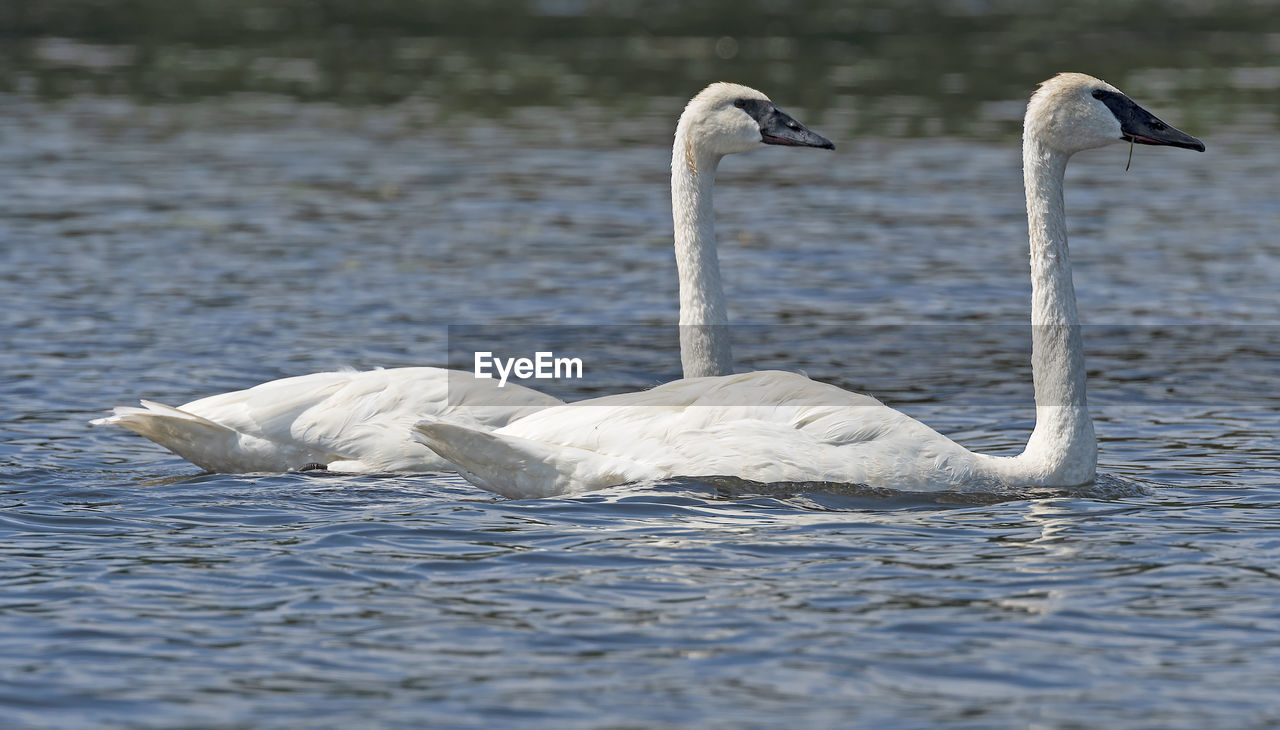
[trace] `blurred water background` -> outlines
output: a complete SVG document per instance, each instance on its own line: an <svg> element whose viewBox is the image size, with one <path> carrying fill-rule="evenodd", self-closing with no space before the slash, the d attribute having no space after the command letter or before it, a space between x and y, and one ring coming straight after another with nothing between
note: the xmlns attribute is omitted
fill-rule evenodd
<svg viewBox="0 0 1280 730"><path fill-rule="evenodd" d="M8 0L0 5L0 700L5 727L1060 727L1271 727L1280 722L1280 424L1276 170L1280 157L1280 14L1270 2L628 2ZM84 424L141 396L171 404L280 377L336 368L447 364L450 326L577 326L618 333L666 328L677 318L668 187L670 138L683 101L713 79L751 84L838 145L835 153L774 148L725 160L716 195L721 254L740 368L787 368L882 397L976 449L1015 454L1032 424L1025 326L1029 289L1018 136L1025 100L1037 82L1062 69L1100 75L1209 147L1206 153L1139 147L1129 173L1122 145L1078 155L1068 175L1068 220L1102 456L1095 491L992 503L687 480L542 501L499 501L450 476L207 475L141 438ZM667 347L605 349L617 377L558 384L568 398L659 381L673 372L674 332Z"/></svg>

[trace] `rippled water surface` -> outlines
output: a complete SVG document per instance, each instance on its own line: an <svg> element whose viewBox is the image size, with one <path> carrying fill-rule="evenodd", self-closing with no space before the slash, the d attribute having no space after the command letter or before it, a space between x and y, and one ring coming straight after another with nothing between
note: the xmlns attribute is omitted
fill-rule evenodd
<svg viewBox="0 0 1280 730"><path fill-rule="evenodd" d="M325 368L445 364L449 324L662 325L676 321L666 147L681 99L663 97L632 113L530 109L502 123L458 116L445 126L413 102L354 108L255 96L152 105L92 95L46 102L19 95L0 99L0 384L0 699L7 727L409 727L1268 727L1280 722L1280 397L1276 387L1280 209L1273 191L1280 144L1267 125L1181 126L1207 140L1208 154L1140 147L1127 174L1123 147L1079 154L1067 178L1072 245L1101 447L1099 490L978 505L955 499L691 481L622 488L575 498L503 502L451 476L207 475L137 436L85 423L141 396L169 403ZM724 162L717 192L721 253L734 322L751 323L734 342L741 368L783 367L881 396L976 449L1014 454L1032 423L1026 342L1013 334L1027 318L1026 239L1017 142L855 137L838 117L809 118L778 89L767 92L839 144L837 153L772 148ZM634 353L639 367L660 373L671 351ZM606 386L567 385L572 397Z"/></svg>

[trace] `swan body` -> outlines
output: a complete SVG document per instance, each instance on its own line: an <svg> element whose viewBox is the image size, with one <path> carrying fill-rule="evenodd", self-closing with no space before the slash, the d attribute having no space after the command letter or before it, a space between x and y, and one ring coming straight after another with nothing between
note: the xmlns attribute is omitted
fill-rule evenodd
<svg viewBox="0 0 1280 730"><path fill-rule="evenodd" d="M1082 74L1062 74L1042 84L1027 106L1023 151L1031 255L1033 347L1032 361L1037 411L1035 427L1022 454L1000 457L974 453L927 426L869 397L780 371L678 380L643 393L595 399L544 410L483 435L462 424L426 419L415 427L419 441L459 466L464 477L484 489L515 498L552 496L651 479L724 475L762 482L816 481L864 484L907 491L988 490L1003 487L1068 487L1091 483L1096 471L1096 441L1087 408L1083 352L1067 247L1063 189L1066 164L1073 153L1123 140L1204 150L1202 142L1164 124L1109 84Z"/></svg>
<svg viewBox="0 0 1280 730"><path fill-rule="evenodd" d="M426 417L483 432L563 402L521 385L477 378L473 373L426 367L327 372L282 379L172 407L143 399L141 407L116 407L112 415L90 422L94 425L116 425L142 435L208 471L233 473L289 471L319 466L342 472L421 472L457 470L448 460L422 447L411 438L413 423ZM762 144L832 148L832 143L780 111L763 93L738 84L716 83L693 97L679 119L673 151L672 178L673 213L680 293L682 365L686 376L732 373L724 296L719 276L711 200L716 168L725 155L757 149Z"/></svg>
<svg viewBox="0 0 1280 730"><path fill-rule="evenodd" d="M477 379L470 373L432 367L412 367L381 370L324 372L270 381L247 389L202 398L175 408L143 399L141 407L117 407L111 416L92 422L96 425L117 425L144 436L208 471L232 473L291 471L314 465L341 472L391 472L454 471L454 466L434 454L427 453L408 436L413 422L428 415L483 429L493 429L562 401L514 383L499 389L496 379Z"/></svg>
<svg viewBox="0 0 1280 730"><path fill-rule="evenodd" d="M925 425L887 407L874 398L782 371L762 371L728 376L682 379L642 392L599 398L535 413L494 432L480 432L457 423L425 421L416 426L419 441L462 467L465 478L480 487L515 499L552 496L640 481L681 476L731 475L758 482L818 481L883 485L890 483L901 489L933 489L939 471L949 484L969 484L981 477L978 468L996 459L971 454ZM912 473L910 467L920 462L933 466L926 472Z"/></svg>

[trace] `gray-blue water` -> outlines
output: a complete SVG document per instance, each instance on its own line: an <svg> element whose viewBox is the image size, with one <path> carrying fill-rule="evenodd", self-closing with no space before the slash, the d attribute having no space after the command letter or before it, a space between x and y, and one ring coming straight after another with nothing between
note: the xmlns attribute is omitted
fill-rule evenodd
<svg viewBox="0 0 1280 730"><path fill-rule="evenodd" d="M341 367L444 364L447 324L667 324L676 320L666 149L682 99L657 99L642 113L531 111L500 124L456 115L447 125L415 102L359 109L255 97L150 105L89 96L48 103L7 95L0 123L0 696L5 727L1063 727L1260 728L1280 724L1280 392L1276 388L1280 207L1275 194L1280 145L1270 123L1199 128L1165 112L1165 120L1207 140L1207 154L1140 147L1127 174L1123 146L1078 155L1067 181L1077 291L1089 348L1090 390L1101 445L1099 493L986 503L816 490L768 491L699 480L617 489L574 498L503 502L451 476L206 475L138 436L85 423L141 396L172 404L274 378ZM839 145L836 153L772 148L724 162L717 191L721 253L733 318L774 334L735 341L740 368L784 367L881 396L976 449L1015 453L1032 420L1025 342L935 362L928 351L929 328L964 324L984 333L1028 319L1027 251L1017 140L854 138L838 117L810 120L778 90L764 90ZM901 348L866 333L909 333Z"/></svg>

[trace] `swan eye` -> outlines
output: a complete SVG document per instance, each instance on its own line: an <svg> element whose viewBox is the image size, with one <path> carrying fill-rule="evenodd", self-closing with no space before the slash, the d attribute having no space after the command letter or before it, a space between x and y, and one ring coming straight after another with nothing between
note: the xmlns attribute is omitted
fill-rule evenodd
<svg viewBox="0 0 1280 730"><path fill-rule="evenodd" d="M1091 92L1094 99L1101 99L1103 95L1102 89L1096 89Z"/></svg>
<svg viewBox="0 0 1280 730"><path fill-rule="evenodd" d="M1167 129L1167 125L1162 122L1158 120L1153 120L1149 126L1154 130L1159 131L1163 131Z"/></svg>
<svg viewBox="0 0 1280 730"><path fill-rule="evenodd" d="M746 105L746 101L743 99L738 99L734 101L734 106L742 110Z"/></svg>

